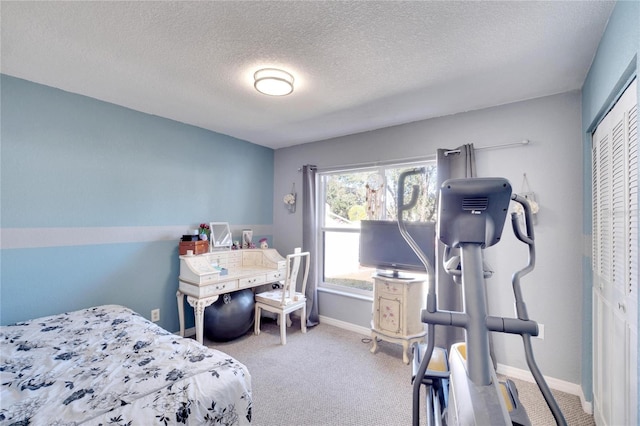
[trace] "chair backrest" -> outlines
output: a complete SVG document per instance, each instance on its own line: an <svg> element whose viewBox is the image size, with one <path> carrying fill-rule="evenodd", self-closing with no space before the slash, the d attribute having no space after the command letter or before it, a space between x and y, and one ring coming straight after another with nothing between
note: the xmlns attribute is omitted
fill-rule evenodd
<svg viewBox="0 0 640 426"><path fill-rule="evenodd" d="M309 263L310 256L310 252L301 252L301 248L295 248L293 253L286 256L286 274L282 296L282 305L286 305L286 298L292 301L296 301L296 285L301 263L304 258L304 271L300 293L305 294L310 262Z"/></svg>

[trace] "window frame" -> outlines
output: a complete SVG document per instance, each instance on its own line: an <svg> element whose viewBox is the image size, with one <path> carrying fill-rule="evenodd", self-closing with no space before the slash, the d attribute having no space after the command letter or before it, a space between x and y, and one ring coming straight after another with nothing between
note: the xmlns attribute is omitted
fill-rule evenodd
<svg viewBox="0 0 640 426"><path fill-rule="evenodd" d="M366 290L328 282L325 279L325 240L327 233L334 232L360 235L360 227L346 227L326 226L326 215L327 177L334 175L345 175L351 173L380 173L385 176L387 171L391 169L409 169L413 167L436 167L436 157L430 157L407 161L397 161L367 166L351 166L329 169L325 171L318 171L317 188L317 240L316 249L319 267L317 272L318 278L318 289L325 291L359 297L371 298L373 294L373 280L371 280L371 290ZM382 210L381 220L386 220L387 214L387 201L385 197L385 206ZM375 268L371 268L371 274L375 273Z"/></svg>

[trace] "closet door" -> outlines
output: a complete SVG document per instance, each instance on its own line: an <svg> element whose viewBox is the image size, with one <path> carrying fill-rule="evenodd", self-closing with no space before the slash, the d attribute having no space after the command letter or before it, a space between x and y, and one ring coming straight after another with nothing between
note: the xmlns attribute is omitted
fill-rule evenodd
<svg viewBox="0 0 640 426"><path fill-rule="evenodd" d="M638 144L637 83L635 79L616 104L599 125L593 135L592 167L593 213L592 233L593 237L593 347L594 417L598 425L637 424L637 346L638 268Z"/></svg>

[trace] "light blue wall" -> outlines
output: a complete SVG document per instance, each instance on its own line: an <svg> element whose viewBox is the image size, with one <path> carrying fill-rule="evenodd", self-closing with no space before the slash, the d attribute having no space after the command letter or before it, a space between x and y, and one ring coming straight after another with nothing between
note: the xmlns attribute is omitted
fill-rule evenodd
<svg viewBox="0 0 640 426"><path fill-rule="evenodd" d="M616 4L599 45L597 52L582 89L582 125L584 144L583 154L584 210L583 230L586 240L590 242L592 221L591 210L591 138L590 134L632 77L636 75L639 67L640 37L640 1L621 1ZM583 394L592 402L592 318L591 314L592 296L591 252L585 252L583 259L584 290L583 307L584 334L582 381Z"/></svg>
<svg viewBox="0 0 640 426"><path fill-rule="evenodd" d="M0 324L6 324L25 319L105 303L121 303L148 317L151 309L161 308L161 325L171 331L178 330L176 299L178 269L177 246L179 237L202 222L219 221L271 231L273 208L273 150L220 134L8 76L1 75L1 207L2 249L0 253Z"/></svg>

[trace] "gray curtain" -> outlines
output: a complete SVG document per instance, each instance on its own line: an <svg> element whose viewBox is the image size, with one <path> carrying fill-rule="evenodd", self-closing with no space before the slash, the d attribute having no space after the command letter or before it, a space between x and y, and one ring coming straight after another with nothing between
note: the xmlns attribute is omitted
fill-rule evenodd
<svg viewBox="0 0 640 426"><path fill-rule="evenodd" d="M437 188L441 187L442 183L448 179L476 177L475 157L473 144L467 144L454 149L437 149ZM438 309L454 311L463 311L462 294L461 285L455 283L452 277L446 273L442 262L445 245L438 241L436 249L436 282L438 301ZM464 330L458 327L446 326L440 326L437 328L435 344L448 349L454 343L464 341Z"/></svg>
<svg viewBox="0 0 640 426"><path fill-rule="evenodd" d="M310 267L306 290L307 306L307 326L310 327L317 325L319 321L317 297L317 278L316 274L317 256L316 250L317 230L316 199L316 166L310 165L304 165L302 170L303 176L303 238L302 250L310 252Z"/></svg>

